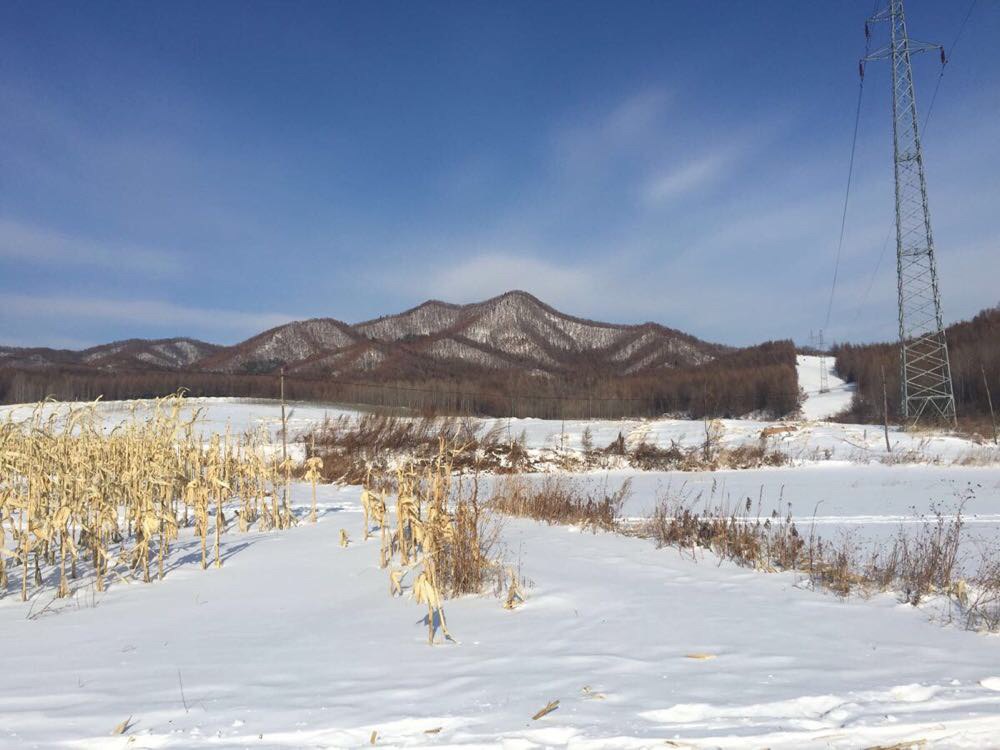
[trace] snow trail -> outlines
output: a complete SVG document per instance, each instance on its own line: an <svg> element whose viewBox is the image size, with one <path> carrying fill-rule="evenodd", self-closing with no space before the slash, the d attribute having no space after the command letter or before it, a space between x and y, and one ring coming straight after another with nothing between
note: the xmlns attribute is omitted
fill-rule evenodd
<svg viewBox="0 0 1000 750"><path fill-rule="evenodd" d="M805 400L802 405L802 415L806 420L819 421L828 419L844 411L850 406L855 388L839 377L834 372L835 358L830 356L825 358L828 392L821 392L821 377L820 373L821 357L808 355L798 355L796 359L799 387L805 394Z"/></svg>

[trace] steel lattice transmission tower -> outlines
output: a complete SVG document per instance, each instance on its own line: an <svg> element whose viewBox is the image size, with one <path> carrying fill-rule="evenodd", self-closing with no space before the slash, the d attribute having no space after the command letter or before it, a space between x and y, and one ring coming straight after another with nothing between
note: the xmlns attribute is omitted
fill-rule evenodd
<svg viewBox="0 0 1000 750"><path fill-rule="evenodd" d="M944 54L942 46L913 41L908 36L902 0L889 0L887 7L869 19L869 23L888 22L890 29L889 45L866 56L863 61L890 59L891 69L894 154L899 334L901 349L901 404L903 417L913 423L925 416L954 421L956 414L949 358L942 318L935 256L910 58L914 53L940 49L943 64Z"/></svg>
<svg viewBox="0 0 1000 750"><path fill-rule="evenodd" d="M826 357L826 353L823 330L820 328L818 339L819 358L820 380L819 393L823 394L829 392L828 371Z"/></svg>
<svg viewBox="0 0 1000 750"><path fill-rule="evenodd" d="M828 372L824 339L823 329L820 329L817 336L810 330L810 346L816 350L818 354L819 382L819 393L823 394L829 392Z"/></svg>

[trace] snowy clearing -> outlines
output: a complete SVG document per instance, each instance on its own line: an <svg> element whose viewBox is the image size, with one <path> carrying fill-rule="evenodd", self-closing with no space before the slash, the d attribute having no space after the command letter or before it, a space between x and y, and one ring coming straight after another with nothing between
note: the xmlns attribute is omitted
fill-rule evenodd
<svg viewBox="0 0 1000 750"><path fill-rule="evenodd" d="M885 596L847 601L798 587L795 575L755 573L700 555L698 561L643 540L511 520L504 533L511 554L532 583L525 606L509 613L491 596L467 597L447 603L448 622L459 643L427 647L423 608L408 599L390 599L375 540L340 548L339 528L361 539L357 488L322 487L322 518L318 525L226 539L224 568L205 571L185 562L160 583L116 586L95 601L82 596L29 621L20 603L0 602L3 630L17 647L4 657L5 674L23 676L0 687L0 736L5 747L359 747L376 733L377 746L662 748L665 741L692 747L852 748L924 739L936 747L983 747L1000 733L1000 648L996 639L929 622L925 613ZM553 699L560 708L535 722L529 717ZM112 729L131 716L127 736L112 736ZM194 553L190 544L174 549L177 562ZM307 504L308 488L299 484L295 499Z"/></svg>
<svg viewBox="0 0 1000 750"><path fill-rule="evenodd" d="M835 358L804 355L798 355L796 359L799 387L805 394L805 400L802 406L802 416L808 420L823 420L828 419L844 411L850 406L854 391L854 386L846 383L834 373ZM821 364L825 364L827 379L827 392L821 391Z"/></svg>

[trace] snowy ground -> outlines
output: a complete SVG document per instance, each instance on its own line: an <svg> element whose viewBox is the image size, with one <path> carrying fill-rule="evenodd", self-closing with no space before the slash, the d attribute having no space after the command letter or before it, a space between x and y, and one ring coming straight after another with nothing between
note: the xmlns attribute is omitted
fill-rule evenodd
<svg viewBox="0 0 1000 750"><path fill-rule="evenodd" d="M1000 734L1000 641L928 621L926 614L886 596L846 601L798 587L793 574L764 574L654 548L649 541L518 521L506 524L508 554L532 583L525 606L509 613L492 596L468 597L447 604L448 622L458 643L428 647L422 609L408 598L390 599L386 574L377 568L377 541L338 546L340 528L361 539L357 488L324 487L322 521L280 533L225 536L225 566L203 572L185 558L193 548L175 550L176 567L163 582L115 586L95 600L88 595L29 620L21 603L0 601L0 627L7 637L0 694L0 744L4 747L175 748L361 747L377 732L377 746L646 748L671 747L853 748L925 739L935 747L985 747ZM535 722L529 717L551 700L560 700L559 709ZM131 716L127 736L112 736L113 728ZM298 486L297 502L308 503L308 488Z"/></svg>
<svg viewBox="0 0 1000 750"><path fill-rule="evenodd" d="M707 554L693 558L639 539L511 520L503 528L508 558L532 584L524 607L508 613L493 596L468 597L446 604L448 623L459 643L427 647L423 608L408 598L390 599L386 573L377 568L377 542L362 543L357 488L322 487L321 523L273 533L225 535L223 568L200 571L193 546L178 545L166 580L151 584L116 584L101 596L81 582L76 597L64 601L0 599L0 629L9 645L0 659L0 747L173 748L367 747L374 730L378 747L636 748L671 747L854 748L926 740L930 747L990 747L1000 735L1000 640L934 620L933 612L899 604L892 595L844 600L808 589L792 574L764 574L734 567ZM625 515L644 516L665 492L705 505L745 503L747 497L764 516L774 508L826 537L847 531L878 538L938 507L950 513L963 497L970 540L995 539L1000 529L1000 458L995 449L952 436L891 433L893 455L887 455L880 428L814 421L845 405L850 393L811 394L804 361L799 377L809 397L794 430L769 440L793 459L792 467L695 473L614 470L579 475L582 482L634 482ZM563 422L488 420L483 424L523 435L532 451L578 450L587 427L599 447L623 434L629 443L698 445L705 437L701 421ZM198 398L190 407L204 409L207 430L278 429L279 409L275 403ZM295 405L290 428L297 435L328 416L357 412L333 405ZM768 421L726 420L723 443L756 442ZM119 403L99 407L109 424L120 421L131 405ZM530 717L552 699L560 708L535 722ZM884 465L903 452L922 463ZM25 417L25 407L4 407L0 416ZM345 550L338 545L341 527L356 541ZM294 500L309 503L309 489L297 484ZM111 734L115 726L132 717L124 737Z"/></svg>
<svg viewBox="0 0 1000 750"><path fill-rule="evenodd" d="M796 464L829 461L864 463L894 461L904 458L909 462L982 465L1000 465L1000 448L942 432L909 432L890 427L890 448L887 452L882 426L799 420L779 422L748 419L719 420L722 427L721 447L760 443L762 430L780 426L786 430L765 438L770 448L784 453ZM589 430L594 446L605 447L622 434L630 448L644 441L664 448L674 443L686 447L700 446L704 443L706 425L702 421L674 419L572 420L566 421L520 418L516 419L472 419L484 431L496 429L516 440L523 437L528 450L538 452L561 449L580 451L585 431ZM231 430L234 434L265 429L275 440L280 428L280 405L274 401L219 398L186 399L185 413L200 412L202 429L207 433ZM360 415L359 409L338 405L296 403L289 406L288 430L290 438L300 435L329 418ZM109 428L128 419L134 406L141 415L149 409L149 402L102 402L96 407ZM0 406L0 419L22 420L31 415L31 406ZM64 412L68 405L52 405L50 409Z"/></svg>
<svg viewBox="0 0 1000 750"><path fill-rule="evenodd" d="M797 372L800 389L807 395L802 409L803 417L808 420L822 420L831 418L849 407L854 394L854 387L848 384L834 373L835 358L804 355L797 355ZM827 390L823 392L821 372L824 368L827 376Z"/></svg>
<svg viewBox="0 0 1000 750"><path fill-rule="evenodd" d="M629 479L632 491L622 508L622 516L635 522L648 517L663 498L679 499L696 512L721 508L743 515L765 519L775 512L783 519L789 516L806 539L811 536L842 545L849 542L859 554L885 546L902 533L912 538L937 520L936 510L947 524L955 520L961 511L962 529L962 552L957 565L965 576L974 574L981 564L981 551L1000 544L1000 470L989 467L972 467L851 465L840 462L826 462L806 466L708 472L637 472L633 470L597 471L570 475L573 480L594 489L614 489ZM748 500L752 510L745 511Z"/></svg>

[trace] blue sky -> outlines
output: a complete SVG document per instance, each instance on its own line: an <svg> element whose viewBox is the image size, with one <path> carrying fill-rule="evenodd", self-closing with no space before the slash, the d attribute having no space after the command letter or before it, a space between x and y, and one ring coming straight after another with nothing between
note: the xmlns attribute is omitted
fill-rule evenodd
<svg viewBox="0 0 1000 750"><path fill-rule="evenodd" d="M430 297L463 303L522 287L568 313L620 322L658 321L710 340L739 344L789 336L802 342L824 322L837 244L857 91L857 61L864 48L863 24L872 2L737 2L61 3L6 1L0 5L0 344L80 347L120 338L186 335L229 344L287 320L326 315L352 322L410 307ZM924 142L945 317L956 321L1000 300L1000 1L978 0L945 74ZM894 246L875 269L892 217L888 66L868 66L847 235L828 339L891 339L895 333ZM951 45L970 4L909 0L911 35ZM940 64L930 54L915 61L918 103L926 110Z"/></svg>

